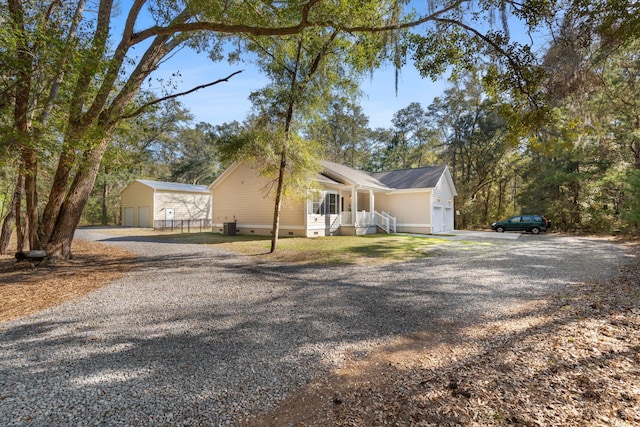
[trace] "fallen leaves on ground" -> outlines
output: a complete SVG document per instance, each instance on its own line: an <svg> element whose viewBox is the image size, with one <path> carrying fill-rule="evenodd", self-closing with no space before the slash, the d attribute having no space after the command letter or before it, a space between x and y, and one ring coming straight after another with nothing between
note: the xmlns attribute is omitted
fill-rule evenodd
<svg viewBox="0 0 640 427"><path fill-rule="evenodd" d="M523 305L508 317L488 318L481 324L465 324L442 320L428 331L400 338L364 357L353 355L334 373L317 379L290 396L273 412L244 420L243 425L302 426L363 426L382 425L405 426L635 426L640 425L640 246L629 247L635 259L619 276L605 283L586 283L575 286L568 292Z"/></svg>
<svg viewBox="0 0 640 427"><path fill-rule="evenodd" d="M58 262L51 264L44 263L37 265L25 261L17 264L13 254L0 256L0 322L26 316L66 301L77 298L107 283L120 277L122 273L133 266L134 254L111 246L76 239L73 243L73 259Z"/></svg>

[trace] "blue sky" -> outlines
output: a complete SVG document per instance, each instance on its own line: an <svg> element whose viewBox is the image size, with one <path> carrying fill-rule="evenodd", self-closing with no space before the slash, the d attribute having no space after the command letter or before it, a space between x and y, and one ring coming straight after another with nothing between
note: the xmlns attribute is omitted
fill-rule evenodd
<svg viewBox="0 0 640 427"><path fill-rule="evenodd" d="M213 63L205 54L199 55L189 49L184 49L165 62L152 76L164 78L179 70L181 76L175 80L178 92L225 77L238 70L245 70L230 80L180 98L181 103L190 110L196 123L202 121L215 125L236 120L242 122L250 112L251 104L248 99L250 93L267 85L269 80L259 73L251 63L246 63L231 65L225 61ZM370 128L391 127L391 120L395 112L406 107L412 102L419 102L425 107L430 104L434 97L441 95L446 85L445 81L433 82L429 79L422 79L413 66L405 66L400 75L397 95L395 91L395 75L393 67L389 66L374 72L373 76L364 78L361 85L364 95L360 102L363 111L369 118ZM153 82L151 88L160 93L158 82Z"/></svg>
<svg viewBox="0 0 640 427"><path fill-rule="evenodd" d="M249 62L231 65L225 61L213 62L204 54L199 55L185 47L163 63L160 68L151 76L164 78L179 70L181 76L170 92L179 92L226 77L235 71L245 70L228 82L219 84L180 98L183 105L189 109L196 123L201 121L216 125L235 120L241 122L246 118L251 109L251 104L248 99L250 93L267 85L269 80L257 71L256 67ZM446 78L436 82L421 77L411 63L402 69L399 81L397 94L395 90L395 73L392 65L378 70L361 82L361 88L364 95L360 102L364 114L369 117L369 127L374 128L382 127L389 128L394 113L414 102L419 102L425 109L435 97L442 95L447 86ZM513 16L509 21L511 37L523 43L529 43L530 39L522 30L522 25ZM545 36L538 34L533 39L541 46L545 44ZM161 91L157 82L153 82L151 87L160 95Z"/></svg>

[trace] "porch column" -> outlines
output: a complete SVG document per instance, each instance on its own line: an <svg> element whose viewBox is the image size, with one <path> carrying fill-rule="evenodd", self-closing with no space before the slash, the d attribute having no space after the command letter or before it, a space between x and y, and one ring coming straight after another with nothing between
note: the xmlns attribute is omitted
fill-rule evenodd
<svg viewBox="0 0 640 427"><path fill-rule="evenodd" d="M357 213L358 209L357 202L357 193L356 188L354 185L351 190L351 205L352 221L353 225L357 225Z"/></svg>
<svg viewBox="0 0 640 427"><path fill-rule="evenodd" d="M374 194L373 190L369 190L369 199L370 209L369 209L372 216L375 209L374 198Z"/></svg>

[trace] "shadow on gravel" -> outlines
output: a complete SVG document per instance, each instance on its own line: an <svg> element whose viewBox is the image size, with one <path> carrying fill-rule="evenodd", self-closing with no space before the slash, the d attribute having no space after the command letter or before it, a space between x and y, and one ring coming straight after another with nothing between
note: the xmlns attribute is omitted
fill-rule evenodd
<svg viewBox="0 0 640 427"><path fill-rule="evenodd" d="M592 272L566 258L584 248L578 243L563 249L563 256L523 244L490 254L478 251L459 256L448 254L423 260L380 267L340 267L255 264L233 255L209 251L142 256L136 258L137 268L122 279L72 304L21 321L4 324L0 341L0 418L17 424L50 425L76 424L79 420L106 424L179 425L220 424L268 409L292 390L342 361L346 353L370 351L390 337L419 333L448 325L455 337L470 323L524 317L527 312L512 313L513 305L544 298L568 284L603 272L603 266L614 259L609 249L593 250Z"/></svg>

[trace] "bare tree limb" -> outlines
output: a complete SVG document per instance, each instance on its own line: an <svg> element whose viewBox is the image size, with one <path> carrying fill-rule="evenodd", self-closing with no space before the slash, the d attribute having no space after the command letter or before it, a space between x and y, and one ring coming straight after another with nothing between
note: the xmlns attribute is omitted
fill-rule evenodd
<svg viewBox="0 0 640 427"><path fill-rule="evenodd" d="M129 119L137 116L141 114L145 111L152 106L168 100L177 98L223 82L227 82L236 75L240 74L244 70L240 70L235 72L224 78L205 84L197 86L189 90L159 98L140 107L132 113L126 114L121 116L121 119Z"/></svg>

